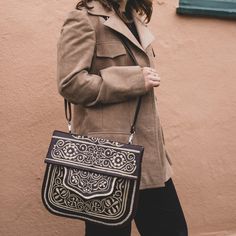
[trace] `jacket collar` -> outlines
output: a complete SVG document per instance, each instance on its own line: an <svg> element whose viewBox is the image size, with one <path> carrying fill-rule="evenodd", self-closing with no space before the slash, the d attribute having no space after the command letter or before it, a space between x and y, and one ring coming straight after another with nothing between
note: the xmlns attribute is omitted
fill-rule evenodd
<svg viewBox="0 0 236 236"><path fill-rule="evenodd" d="M145 49L153 42L154 38L153 34L151 32L147 27L148 26L144 23L144 19L139 14L138 15L134 9L132 13L135 25L136 25L137 31L138 32L141 44L139 42L126 25L114 11L105 8L97 1L93 1L88 3L88 5L93 7L92 9L88 10L88 13L92 15L105 16L109 18L103 22L103 24L112 29L122 34L123 35L135 45L143 51L145 52Z"/></svg>

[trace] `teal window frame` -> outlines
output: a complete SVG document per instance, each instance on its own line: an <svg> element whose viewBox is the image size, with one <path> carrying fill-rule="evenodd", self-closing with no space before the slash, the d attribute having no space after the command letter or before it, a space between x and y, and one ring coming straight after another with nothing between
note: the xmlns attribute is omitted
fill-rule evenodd
<svg viewBox="0 0 236 236"><path fill-rule="evenodd" d="M213 17L228 18L236 19L236 0L179 0L179 5L176 9L177 14L197 15L200 16L209 16Z"/></svg>

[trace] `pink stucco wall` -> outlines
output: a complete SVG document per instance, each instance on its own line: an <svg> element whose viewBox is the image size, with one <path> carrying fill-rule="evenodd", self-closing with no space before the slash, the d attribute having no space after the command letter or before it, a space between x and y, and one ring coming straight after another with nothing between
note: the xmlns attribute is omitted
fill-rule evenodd
<svg viewBox="0 0 236 236"><path fill-rule="evenodd" d="M152 21L150 26L156 37L155 47L157 55L156 65L162 79L160 87L156 91L159 102L160 117L164 127L167 146L172 158L175 174L173 178L189 225L190 236L231 236L236 235L236 159L235 155L236 151L236 92L236 30L235 21L202 18L182 17L176 15L175 10L178 0L170 1L155 1L155 8ZM0 157L0 202L1 206L0 217L0 235L7 236L19 235L36 236L60 236L69 235L74 236L83 235L83 224L79 221L53 216L47 212L41 202L40 193L42 180L45 166L43 162L53 129L67 130L64 117L63 100L57 93L55 76L56 72L56 41L63 21L67 13L77 1L25 1L8 0L0 2L0 76L1 80L0 87L1 142ZM134 227L134 235L138 235Z"/></svg>

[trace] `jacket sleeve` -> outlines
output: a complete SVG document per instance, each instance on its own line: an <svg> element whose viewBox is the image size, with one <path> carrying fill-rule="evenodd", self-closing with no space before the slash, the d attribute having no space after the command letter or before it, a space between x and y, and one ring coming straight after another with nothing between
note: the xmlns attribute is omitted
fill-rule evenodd
<svg viewBox="0 0 236 236"><path fill-rule="evenodd" d="M95 31L92 24L89 19L86 12L82 10L72 10L68 15L62 27L58 42L57 43L57 84L59 93L70 102L74 104L81 104L85 106L92 106L98 103L115 103L124 101L136 96L146 94L145 83L140 66L112 66L101 70L99 75L88 73L91 65L95 49L96 41Z"/></svg>

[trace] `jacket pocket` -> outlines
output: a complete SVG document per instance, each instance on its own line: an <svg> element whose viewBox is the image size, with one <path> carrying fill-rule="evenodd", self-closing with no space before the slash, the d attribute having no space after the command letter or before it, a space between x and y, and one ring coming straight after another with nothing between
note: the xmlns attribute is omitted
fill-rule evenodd
<svg viewBox="0 0 236 236"><path fill-rule="evenodd" d="M124 55L126 54L126 50L122 43L118 41L109 42L105 42L97 43L96 48L96 56L99 57L105 57L114 58L119 56Z"/></svg>

